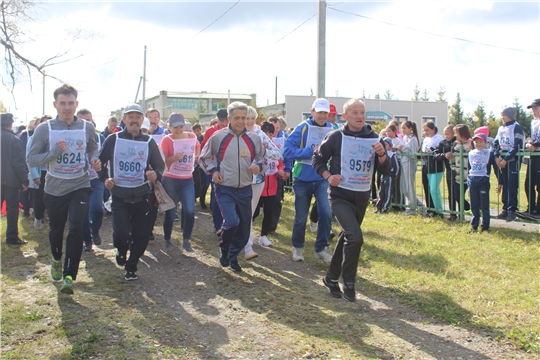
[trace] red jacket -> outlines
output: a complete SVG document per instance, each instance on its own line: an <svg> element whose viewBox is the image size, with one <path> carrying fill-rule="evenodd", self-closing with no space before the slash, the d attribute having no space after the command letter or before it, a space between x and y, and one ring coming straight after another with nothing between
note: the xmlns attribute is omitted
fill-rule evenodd
<svg viewBox="0 0 540 360"><path fill-rule="evenodd" d="M274 196L277 194L278 184L278 173L271 175L266 175L265 177L264 186L261 195L261 197L269 197ZM283 160L279 160L278 169L278 171L283 171L284 169L284 165L282 161Z"/></svg>

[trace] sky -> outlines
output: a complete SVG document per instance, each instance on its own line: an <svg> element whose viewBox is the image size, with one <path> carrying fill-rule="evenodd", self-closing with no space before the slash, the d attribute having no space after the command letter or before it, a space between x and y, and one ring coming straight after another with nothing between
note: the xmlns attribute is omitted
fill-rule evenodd
<svg viewBox="0 0 540 360"><path fill-rule="evenodd" d="M21 44L18 50L38 63L59 53L67 52L66 59L74 60L49 67L47 72L79 89L79 107L89 108L101 124L115 110L134 102L140 78L143 74L144 47L147 46L146 69L146 97L158 95L160 90L256 94L258 107L274 103L277 77L277 103L285 102L285 95L308 95L317 93L317 45L318 1L279 2L241 1L192 2L182 1L153 2L135 1L102 2L42 1L32 11L32 20L21 24L32 41ZM465 112L473 112L480 101L497 116L518 97L524 107L540 96L536 71L540 62L540 6L538 1L508 1L460 0L372 2L374 1L350 1L327 1L326 50L326 96L372 97L390 90L394 99L410 100L416 85L434 99L438 90L443 86L450 107L459 91ZM0 101L23 122L43 113L43 87L41 75L34 71L30 80L23 72L12 96L4 87L0 87ZM45 113L55 115L53 92L62 83L48 77L45 82Z"/></svg>

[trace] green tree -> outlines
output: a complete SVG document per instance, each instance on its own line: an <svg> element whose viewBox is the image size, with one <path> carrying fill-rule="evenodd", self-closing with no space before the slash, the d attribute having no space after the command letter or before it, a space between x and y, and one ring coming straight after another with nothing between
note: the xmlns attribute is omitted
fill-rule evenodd
<svg viewBox="0 0 540 360"><path fill-rule="evenodd" d="M425 89L421 98L420 97L420 101L428 101L430 100L428 91L426 90L428 89Z"/></svg>
<svg viewBox="0 0 540 360"><path fill-rule="evenodd" d="M208 112L207 105L207 101L200 99L197 104L196 113L192 121L194 122L192 123L199 123L200 119L200 115Z"/></svg>
<svg viewBox="0 0 540 360"><path fill-rule="evenodd" d="M461 100L460 95L461 94L457 93L456 100L454 104L450 106L449 113L449 124L457 125L460 124L464 124L465 122L464 115L463 111L461 107Z"/></svg>
<svg viewBox="0 0 540 360"><path fill-rule="evenodd" d="M445 102L448 100L445 97L445 95L446 91L444 86L443 88L442 84L439 88L439 90L437 92L437 96L436 101L439 102Z"/></svg>
<svg viewBox="0 0 540 360"><path fill-rule="evenodd" d="M501 120L496 118L492 111L491 111L487 119L487 124L489 131L489 136L493 138L496 136L498 129L499 128L501 124Z"/></svg>
<svg viewBox="0 0 540 360"><path fill-rule="evenodd" d="M473 117L474 123L474 129L484 126L487 124L487 116L484 103L482 99L478 105L473 114L475 116Z"/></svg>
<svg viewBox="0 0 540 360"><path fill-rule="evenodd" d="M393 96L393 95L390 90L391 89L387 89L385 93L384 94L384 99L388 100L392 100Z"/></svg>
<svg viewBox="0 0 540 360"><path fill-rule="evenodd" d="M378 120L372 125L372 129L375 133L379 134L381 130L386 129L387 125L386 121L384 120Z"/></svg>
<svg viewBox="0 0 540 360"><path fill-rule="evenodd" d="M420 101L420 91L418 87L418 84L416 84L414 89L413 92L413 97L410 99L413 101Z"/></svg>
<svg viewBox="0 0 540 360"><path fill-rule="evenodd" d="M362 99L366 99L366 94L364 89L362 92Z"/></svg>
<svg viewBox="0 0 540 360"><path fill-rule="evenodd" d="M531 113L527 114L527 113L519 101L518 97L516 97L514 102L513 105L516 109L516 120L522 127L526 138L530 136L530 131L531 123L533 119L533 115Z"/></svg>
<svg viewBox="0 0 540 360"><path fill-rule="evenodd" d="M7 110L2 100L0 100L0 113L7 113Z"/></svg>
<svg viewBox="0 0 540 360"><path fill-rule="evenodd" d="M380 94L377 92L375 95L374 99L380 99Z"/></svg>

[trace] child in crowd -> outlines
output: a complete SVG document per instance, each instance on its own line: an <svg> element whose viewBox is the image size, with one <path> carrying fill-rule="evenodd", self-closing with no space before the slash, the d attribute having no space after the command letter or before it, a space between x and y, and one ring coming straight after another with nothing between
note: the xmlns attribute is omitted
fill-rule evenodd
<svg viewBox="0 0 540 360"><path fill-rule="evenodd" d="M427 155L422 157L422 161L423 165L422 170L422 176L424 191L426 197L427 207L435 210L429 210L423 215L427 217L433 217L438 215L443 218L442 209L442 197L440 189L440 184L443 176L444 168L443 164L435 160L432 154L436 149L443 138L438 132L438 129L433 121L430 120L425 123L423 127L424 140L422 144L421 151Z"/></svg>
<svg viewBox="0 0 540 360"><path fill-rule="evenodd" d="M392 196L395 184L395 180L399 173L399 166L396 154L392 150L392 140L387 137L384 140L387 152L387 155L391 161L392 167L389 174L385 175L379 175L380 182L379 195L378 200L376 205L377 209L376 212L384 214L388 213L389 207L392 200Z"/></svg>
<svg viewBox="0 0 540 360"><path fill-rule="evenodd" d="M396 132L396 137L400 139L401 140L403 140L404 137L402 133L399 131L400 127L398 121L394 119L389 122L389 126L391 125L395 127L396 129L395 134Z"/></svg>
<svg viewBox="0 0 540 360"><path fill-rule="evenodd" d="M263 219L261 227L261 234L260 243L263 244L267 243L271 245L271 243L267 237L270 231L273 216L274 202L277 201L278 177L284 177L284 165L281 159L279 160L273 160L267 157L267 169L265 176L264 186L257 206L254 212L253 219L254 219L259 215L261 206L263 209ZM271 123L266 121L260 124L261 131L271 139L272 139L274 131L274 125Z"/></svg>
<svg viewBox="0 0 540 360"><path fill-rule="evenodd" d="M467 158L469 153L474 147L468 125L460 124L454 128L454 132L456 139L453 149L453 153L459 153L462 146L463 148L464 159L463 168L463 180L467 179L468 169L468 162ZM453 156L453 170L454 174L453 191L455 203L459 204L460 195L461 173L461 160L459 156ZM465 199L464 202L464 210L466 211L470 210L470 203ZM465 181L463 181L463 188L464 195L467 191L468 187ZM486 143L486 147L489 148Z"/></svg>
<svg viewBox="0 0 540 360"><path fill-rule="evenodd" d="M397 127L391 123L391 124L387 126L386 130L388 137L392 142L392 150L395 154L399 146L403 145L403 141L397 135L398 131L398 127ZM402 211L403 197L401 191L400 182L400 178L401 174L398 174L397 179L396 177L395 183L394 190L392 194L394 203L400 204L400 205L392 207L396 210ZM401 167L401 162L400 156L396 157L399 167ZM394 122L398 123L394 119L393 123Z"/></svg>
<svg viewBox="0 0 540 360"><path fill-rule="evenodd" d="M446 182L447 186L449 207L451 211L456 211L455 200L456 196L459 202L459 192L457 196L454 192L454 176L450 161L452 158L452 154L454 143L456 140L454 133L454 125L449 125L445 127L443 132L444 138L439 144L434 154L435 160L443 163L446 170ZM450 221L454 221L458 218L456 214L451 214L449 218Z"/></svg>
<svg viewBox="0 0 540 360"><path fill-rule="evenodd" d="M416 214L416 208L423 205L416 195L416 187L415 183L416 179L417 163L417 159L416 155L412 155L402 154L401 159L401 164L400 187L403 194L408 200L409 209L405 213L409 215ZM416 122L408 121L402 124L401 128L404 135L403 144L398 146L398 151L405 153L409 153L413 154L418 152L419 148L419 143Z"/></svg>
<svg viewBox="0 0 540 360"><path fill-rule="evenodd" d="M482 231L488 231L490 226L490 205L489 201L490 181L490 174L492 165L498 178L498 168L496 165L494 154L486 147L487 137L484 133L478 133L473 138L475 149L471 150L468 157L468 162L471 170L468 173L467 182L469 189L471 204L472 216L470 221L471 225L470 233L476 232L478 228L480 220L480 209L482 209ZM503 185L499 185L498 193Z"/></svg>

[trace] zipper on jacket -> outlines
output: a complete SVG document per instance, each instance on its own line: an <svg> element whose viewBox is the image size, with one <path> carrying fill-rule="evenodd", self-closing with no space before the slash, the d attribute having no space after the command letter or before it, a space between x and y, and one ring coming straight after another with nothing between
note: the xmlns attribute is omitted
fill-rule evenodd
<svg viewBox="0 0 540 360"><path fill-rule="evenodd" d="M236 134L237 138L237 144L238 158L237 156L238 162L238 183L237 190L239 189L240 185L241 176L240 171L240 145L239 138L241 138L237 135Z"/></svg>

